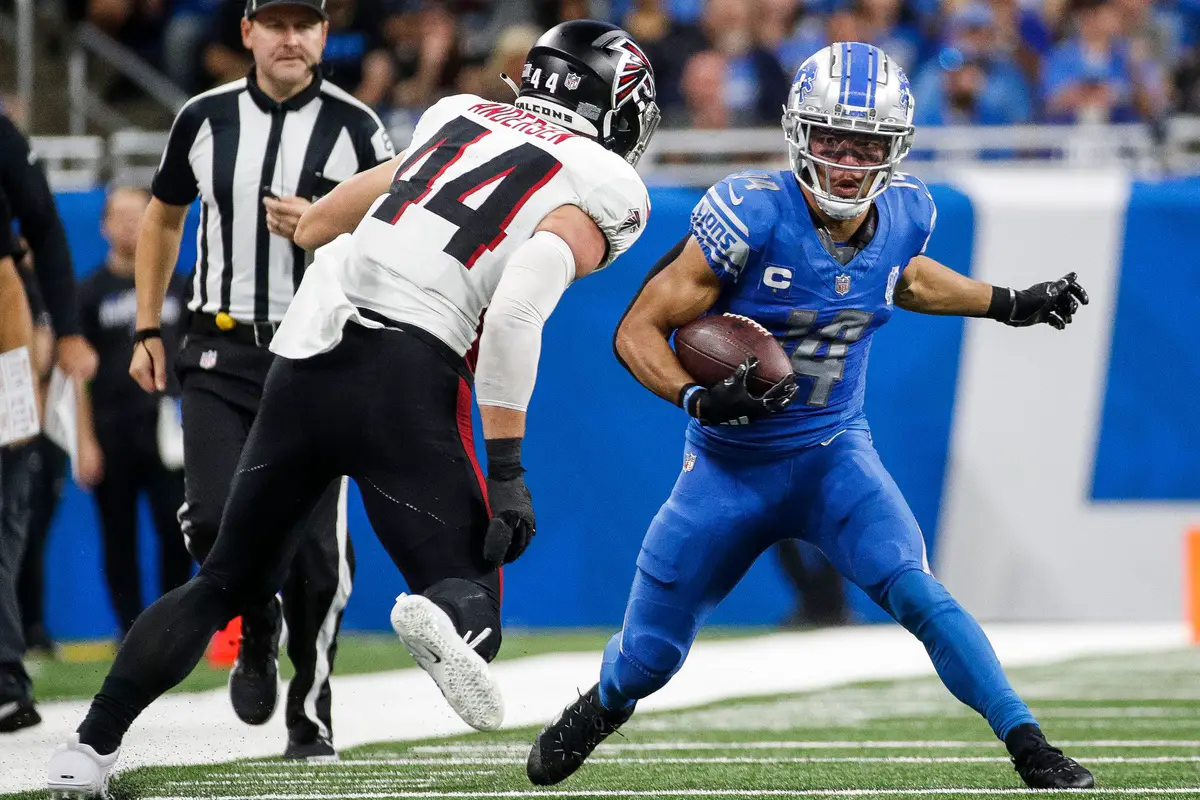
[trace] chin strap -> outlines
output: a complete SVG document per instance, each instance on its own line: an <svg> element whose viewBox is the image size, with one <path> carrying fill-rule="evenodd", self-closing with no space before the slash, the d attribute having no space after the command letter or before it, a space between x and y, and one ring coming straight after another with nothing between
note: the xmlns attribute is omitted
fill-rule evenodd
<svg viewBox="0 0 1200 800"><path fill-rule="evenodd" d="M499 78L513 91L515 96L519 95L520 91L519 86L505 72L501 72Z"/></svg>

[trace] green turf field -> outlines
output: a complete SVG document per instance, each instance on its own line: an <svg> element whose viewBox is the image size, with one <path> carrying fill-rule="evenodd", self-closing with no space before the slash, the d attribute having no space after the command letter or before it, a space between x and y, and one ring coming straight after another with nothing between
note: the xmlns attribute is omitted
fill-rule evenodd
<svg viewBox="0 0 1200 800"><path fill-rule="evenodd" d="M1026 795L1001 746L976 716L955 702L935 679L861 685L781 697L727 702L700 708L635 716L620 736L611 738L571 780L547 790L529 786L523 767L533 729L428 741L372 745L345 751L340 764L294 766L273 758L202 767L142 769L120 774L113 787L118 798L255 798L280 800L398 798L569 796L575 798L664 797L969 798ZM1012 677L1051 737L1093 770L1100 789L1072 794L1144 798L1171 797L1200 798L1200 649L1173 653L1080 660L1062 665L1012 670Z"/></svg>

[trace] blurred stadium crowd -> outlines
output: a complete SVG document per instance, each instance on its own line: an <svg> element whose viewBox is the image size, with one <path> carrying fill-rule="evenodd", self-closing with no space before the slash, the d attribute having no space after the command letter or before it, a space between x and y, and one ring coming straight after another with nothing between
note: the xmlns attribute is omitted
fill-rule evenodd
<svg viewBox="0 0 1200 800"><path fill-rule="evenodd" d="M325 64L329 78L381 112L394 132L405 129L439 96L463 91L506 100L510 93L497 74L519 75L525 53L541 31L563 20L591 16L621 23L647 48L657 74L666 124L677 127L718 128L776 124L793 73L806 57L832 40L858 40L880 45L905 68L914 84L918 124L993 124L1152 121L1174 112L1200 113L1200 0L591 0L327 0L331 21ZM251 64L238 33L245 0L65 0L71 19L88 20L137 52L190 93L240 77Z"/></svg>

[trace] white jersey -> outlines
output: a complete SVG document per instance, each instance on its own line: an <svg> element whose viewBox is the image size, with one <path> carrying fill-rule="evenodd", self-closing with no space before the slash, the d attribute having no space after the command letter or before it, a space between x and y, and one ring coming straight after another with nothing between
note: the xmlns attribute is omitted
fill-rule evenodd
<svg viewBox="0 0 1200 800"><path fill-rule="evenodd" d="M608 241L605 267L636 242L648 220L650 205L646 187L630 163L595 142L512 105L487 101L472 95L456 95L438 102L422 115L390 191L376 200L348 242L344 237L318 251L311 271L335 254L338 285L350 304L429 331L461 354L466 354L476 337L481 315L489 304L510 254L530 237L546 214L563 205L576 205L593 219ZM300 327L286 319L272 349L290 358L311 355L315 348L294 346ZM294 303L288 317L303 315L312 303ZM333 327L348 319L364 321L351 311ZM306 273L304 283L321 278ZM326 307L328 299L310 298ZM304 338L313 340L311 327ZM333 345L325 342L316 352Z"/></svg>

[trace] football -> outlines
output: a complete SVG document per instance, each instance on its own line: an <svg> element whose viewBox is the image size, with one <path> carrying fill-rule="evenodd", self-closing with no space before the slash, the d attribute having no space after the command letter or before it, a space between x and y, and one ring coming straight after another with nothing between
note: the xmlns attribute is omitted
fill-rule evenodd
<svg viewBox="0 0 1200 800"><path fill-rule="evenodd" d="M675 348L677 357L684 368L701 386L710 387L732 375L738 366L750 357L758 358L758 366L748 379L748 388L753 395L761 395L792 372L790 361L782 347L767 329L748 317L729 313L719 315L705 316L691 322L678 329L675 335Z"/></svg>

